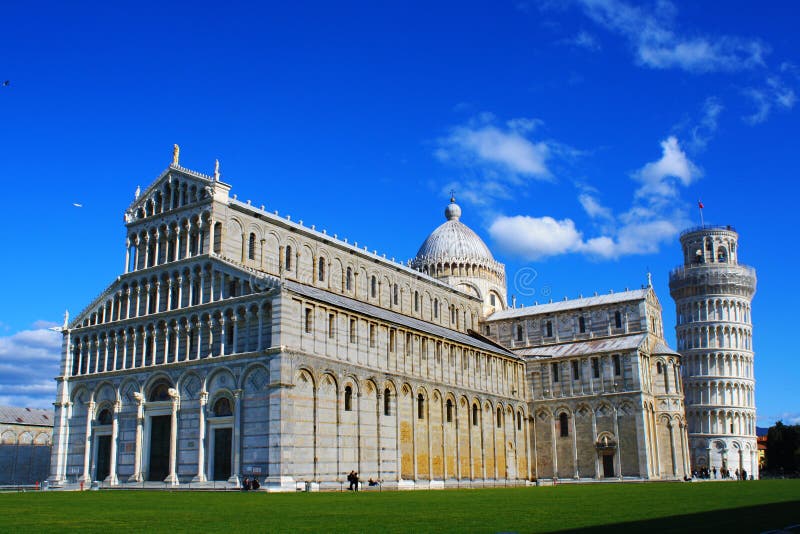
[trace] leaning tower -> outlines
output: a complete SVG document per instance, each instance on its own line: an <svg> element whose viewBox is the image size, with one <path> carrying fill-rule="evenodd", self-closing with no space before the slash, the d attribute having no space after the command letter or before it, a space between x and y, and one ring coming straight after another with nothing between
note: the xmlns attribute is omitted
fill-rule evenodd
<svg viewBox="0 0 800 534"><path fill-rule="evenodd" d="M745 471L747 477L758 478L751 314L751 302L756 289L756 274L753 268L738 263L738 233L730 226L706 226L685 230L680 237L683 252L684 264L670 272L670 293L676 304L676 333L678 350L683 356L682 368L691 457L693 469L699 471L704 468L720 477L725 470L735 477L736 470Z"/></svg>

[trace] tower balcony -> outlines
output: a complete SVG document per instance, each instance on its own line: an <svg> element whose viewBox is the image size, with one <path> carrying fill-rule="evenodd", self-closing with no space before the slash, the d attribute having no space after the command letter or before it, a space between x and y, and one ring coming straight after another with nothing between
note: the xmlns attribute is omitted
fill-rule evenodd
<svg viewBox="0 0 800 534"><path fill-rule="evenodd" d="M670 292L674 300L701 295L738 295L749 299L754 295L757 283L756 270L750 266L738 264L714 263L710 264L705 263L689 266L682 265L671 270L669 277Z"/></svg>

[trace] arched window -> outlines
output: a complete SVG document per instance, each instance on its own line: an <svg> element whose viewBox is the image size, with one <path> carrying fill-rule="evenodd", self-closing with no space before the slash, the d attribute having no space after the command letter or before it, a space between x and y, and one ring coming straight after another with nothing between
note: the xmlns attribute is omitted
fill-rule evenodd
<svg viewBox="0 0 800 534"><path fill-rule="evenodd" d="M582 316L580 316L579 319L579 332L581 333L585 333L586 329L585 318Z"/></svg>
<svg viewBox="0 0 800 534"><path fill-rule="evenodd" d="M472 409L472 422L473 426L478 426L478 408L477 404L473 404Z"/></svg>
<svg viewBox="0 0 800 534"><path fill-rule="evenodd" d="M377 280L374 274L371 278L370 285L370 290L371 296L372 298L376 298L377 294Z"/></svg>
<svg viewBox="0 0 800 534"><path fill-rule="evenodd" d="M251 261L255 259L256 237L255 233L250 233L249 240L248 253L248 257Z"/></svg>
<svg viewBox="0 0 800 534"><path fill-rule="evenodd" d="M325 259L322 257L320 257L318 263L318 280L321 282L325 280Z"/></svg>
<svg viewBox="0 0 800 534"><path fill-rule="evenodd" d="M519 325L516 325L516 340L521 342L523 339L523 328L521 324L517 324Z"/></svg>
<svg viewBox="0 0 800 534"><path fill-rule="evenodd" d="M385 416L391 416L391 390L387 387L384 392L383 410Z"/></svg>
<svg viewBox="0 0 800 534"><path fill-rule="evenodd" d="M292 247L287 245L285 251L285 270L287 271L291 271L292 269Z"/></svg>
<svg viewBox="0 0 800 534"><path fill-rule="evenodd" d="M344 411L352 411L352 389L349 385L345 387L344 402Z"/></svg>
<svg viewBox="0 0 800 534"><path fill-rule="evenodd" d="M661 362L657 362L657 372L658 374L662 374L663 371Z"/></svg>
<svg viewBox="0 0 800 534"><path fill-rule="evenodd" d="M562 412L559 417L560 435L562 437L569 437L569 418L566 412Z"/></svg>
<svg viewBox="0 0 800 534"><path fill-rule="evenodd" d="M417 399L418 419L424 419L424 404L425 400L423 394L419 393Z"/></svg>
<svg viewBox="0 0 800 534"><path fill-rule="evenodd" d="M496 296L494 293L490 293L490 304L491 306L495 306L496 304Z"/></svg>
<svg viewBox="0 0 800 534"><path fill-rule="evenodd" d="M622 320L620 311L616 311L614 316L615 320L615 327L617 328L621 328L622 326Z"/></svg>
<svg viewBox="0 0 800 534"><path fill-rule="evenodd" d="M517 430L521 431L522 429L522 416L521 412L517 412Z"/></svg>
<svg viewBox="0 0 800 534"><path fill-rule="evenodd" d="M546 337L552 337L553 335L552 321L547 321L546 324Z"/></svg>
<svg viewBox="0 0 800 534"><path fill-rule="evenodd" d="M347 291L351 291L352 289L352 283L353 275L352 268L348 267L346 271L346 277L345 286Z"/></svg>
<svg viewBox="0 0 800 534"><path fill-rule="evenodd" d="M221 397L214 403L213 410L213 414L217 417L228 416L232 415L232 409L230 400L226 397Z"/></svg>
<svg viewBox="0 0 800 534"><path fill-rule="evenodd" d="M97 417L97 423L100 425L108 425L112 423L112 415L110 410L106 408L100 411Z"/></svg>
<svg viewBox="0 0 800 534"><path fill-rule="evenodd" d="M446 421L448 422L452 422L453 410L453 404L451 400L447 398L446 405Z"/></svg>
<svg viewBox="0 0 800 534"><path fill-rule="evenodd" d="M213 253L220 253L222 245L222 224L218 222L214 226L213 230L214 242L214 248ZM188 238L187 234L184 239Z"/></svg>
<svg viewBox="0 0 800 534"><path fill-rule="evenodd" d="M433 314L434 318L438 318L439 314L439 302L437 297L435 300L434 298L433 310Z"/></svg>
<svg viewBox="0 0 800 534"><path fill-rule="evenodd" d="M396 306L399 302L399 295L398 284L393 285L393 302Z"/></svg>
<svg viewBox="0 0 800 534"><path fill-rule="evenodd" d="M229 297L235 297L240 296L239 293L239 283L238 279L234 279L230 281L228 289L228 293Z"/></svg>
<svg viewBox="0 0 800 534"><path fill-rule="evenodd" d="M502 427L502 410L501 408L497 408L497 427L500 428Z"/></svg>
<svg viewBox="0 0 800 534"><path fill-rule="evenodd" d="M420 292L416 291L414 293L414 311L417 312L419 311L419 293Z"/></svg>

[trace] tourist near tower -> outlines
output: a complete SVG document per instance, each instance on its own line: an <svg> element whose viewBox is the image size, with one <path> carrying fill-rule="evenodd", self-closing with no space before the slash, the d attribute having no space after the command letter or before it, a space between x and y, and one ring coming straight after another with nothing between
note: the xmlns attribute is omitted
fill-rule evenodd
<svg viewBox="0 0 800 534"><path fill-rule="evenodd" d="M703 225L686 230L680 235L684 264L670 272L670 293L676 304L676 333L678 350L683 355L683 375L692 467L699 471L705 468L719 479L726 472L734 478L737 473L758 478L751 311L751 302L756 290L756 269L738 263L738 234L732 226ZM702 218L703 204L699 203Z"/></svg>

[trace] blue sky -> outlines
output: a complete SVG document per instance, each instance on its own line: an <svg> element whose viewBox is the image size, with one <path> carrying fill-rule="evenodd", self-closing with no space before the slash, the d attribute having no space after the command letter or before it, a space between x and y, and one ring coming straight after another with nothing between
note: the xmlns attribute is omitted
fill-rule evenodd
<svg viewBox="0 0 800 534"><path fill-rule="evenodd" d="M125 236L122 215L138 184L145 187L169 164L173 142L181 145L181 164L210 174L216 157L238 196L399 258L411 258L428 233L441 222L450 189L454 189L469 223L506 265L511 293L523 304L641 286L651 270L673 347L674 306L667 289L668 271L682 261L676 233L699 222L695 201L704 200L706 222L734 225L740 232L740 261L757 267L760 283L753 307L759 423L800 421L800 406L792 392L800 375L800 360L790 338L793 329L794 271L798 258L792 235L798 190L796 94L800 85L800 38L794 28L800 9L793 2L635 3L619 0L576 0L561 2L372 2L161 4L6 2L0 14L0 81L0 142L5 203L0 238L0 404L47 406L52 401L60 340L46 328L60 322L65 308L77 314L123 270Z"/></svg>

